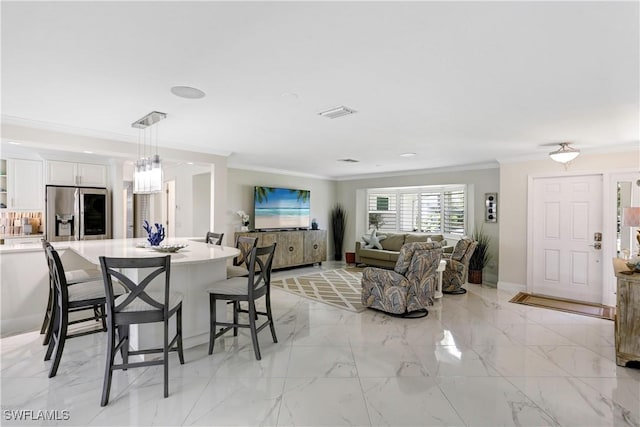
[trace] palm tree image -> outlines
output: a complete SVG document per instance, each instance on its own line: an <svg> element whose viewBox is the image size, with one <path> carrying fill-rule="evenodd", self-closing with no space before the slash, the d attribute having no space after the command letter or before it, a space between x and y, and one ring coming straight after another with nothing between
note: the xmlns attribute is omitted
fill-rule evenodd
<svg viewBox="0 0 640 427"><path fill-rule="evenodd" d="M254 197L257 203L262 204L267 202L268 200L268 195L271 193L275 192L275 188L271 187L267 187L257 186L256 185L254 193Z"/></svg>
<svg viewBox="0 0 640 427"><path fill-rule="evenodd" d="M288 190L291 192L296 194L297 198L298 201L304 203L308 202L310 197L310 191L308 190Z"/></svg>

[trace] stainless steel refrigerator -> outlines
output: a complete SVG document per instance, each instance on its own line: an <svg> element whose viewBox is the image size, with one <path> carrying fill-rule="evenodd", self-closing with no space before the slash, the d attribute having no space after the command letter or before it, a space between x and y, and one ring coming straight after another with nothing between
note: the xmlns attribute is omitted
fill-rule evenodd
<svg viewBox="0 0 640 427"><path fill-rule="evenodd" d="M46 233L48 241L65 241L109 239L112 235L111 210L111 203L109 191L105 188L76 187L62 186L46 186Z"/></svg>

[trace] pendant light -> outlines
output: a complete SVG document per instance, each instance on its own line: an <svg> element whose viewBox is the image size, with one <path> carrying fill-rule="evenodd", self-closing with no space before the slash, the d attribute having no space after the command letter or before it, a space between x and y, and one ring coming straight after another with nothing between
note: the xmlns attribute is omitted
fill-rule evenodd
<svg viewBox="0 0 640 427"><path fill-rule="evenodd" d="M140 119L132 123L132 127L139 129L138 140L138 155L139 157L134 166L134 188L133 192L137 194L144 194L157 193L162 191L162 167L160 158L158 154L158 128L157 123L168 115L157 111L153 111ZM153 139L153 128L155 124L155 154L151 154Z"/></svg>
<svg viewBox="0 0 640 427"><path fill-rule="evenodd" d="M580 150L574 148L569 146L569 143L563 142L564 143L559 143L560 147L558 150L553 151L549 153L549 157L553 160L560 163L566 164L574 159L579 156Z"/></svg>

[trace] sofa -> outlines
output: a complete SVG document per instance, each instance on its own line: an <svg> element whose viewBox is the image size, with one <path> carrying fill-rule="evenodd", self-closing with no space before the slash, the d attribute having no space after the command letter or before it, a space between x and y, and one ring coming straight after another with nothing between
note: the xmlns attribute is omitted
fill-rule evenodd
<svg viewBox="0 0 640 427"><path fill-rule="evenodd" d="M444 253L451 253L453 250L453 246L447 246L447 242L442 234L404 233L395 233L379 232L380 235L388 236L380 242L383 249L364 249L365 242L356 242L355 255L356 253L356 264L364 264L372 266L390 269L394 268L399 256L401 247L407 243L428 242L430 238L432 242L440 242Z"/></svg>

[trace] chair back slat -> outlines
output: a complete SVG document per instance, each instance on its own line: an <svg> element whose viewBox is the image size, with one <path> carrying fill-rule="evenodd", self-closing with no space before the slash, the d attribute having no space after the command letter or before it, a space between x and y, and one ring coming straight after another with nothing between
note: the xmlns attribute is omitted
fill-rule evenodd
<svg viewBox="0 0 640 427"><path fill-rule="evenodd" d="M249 255L249 262L248 291L249 299L252 299L255 291L264 286L266 289L270 284L271 270L276 247L276 242L271 245L264 247L257 247L252 249Z"/></svg>
<svg viewBox="0 0 640 427"><path fill-rule="evenodd" d="M155 308L166 313L169 309L170 263L171 255L161 257L145 258L116 258L100 257L100 262L102 270L105 287L105 291L107 298L107 308L108 314L122 312L131 304L138 299L143 301ZM164 302L157 301L146 293L147 286L155 279L164 273ZM121 283L130 291L124 300L116 306L114 303L115 299L115 294L113 288L113 277ZM153 268L153 270L136 283L136 282L124 274L120 269L137 269L140 274L143 268Z"/></svg>
<svg viewBox="0 0 640 427"><path fill-rule="evenodd" d="M205 243L209 244L220 245L222 244L223 236L224 238L224 233L207 232L205 238Z"/></svg>
<svg viewBox="0 0 640 427"><path fill-rule="evenodd" d="M68 301L68 291L66 278L61 260L57 252L49 242L43 241L43 245L45 248L45 252L47 259L50 283L64 301Z"/></svg>
<svg viewBox="0 0 640 427"><path fill-rule="evenodd" d="M258 239L257 237L242 236L238 236L236 240L236 248L240 250L240 254L234 258L233 263L234 266L239 266L244 264L247 269L249 269L249 257L251 250L257 247Z"/></svg>

